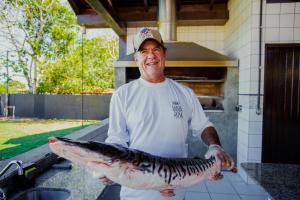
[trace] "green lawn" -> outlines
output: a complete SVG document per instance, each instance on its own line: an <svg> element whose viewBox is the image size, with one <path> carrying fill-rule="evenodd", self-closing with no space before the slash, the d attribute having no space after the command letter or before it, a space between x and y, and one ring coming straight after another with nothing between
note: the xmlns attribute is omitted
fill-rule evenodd
<svg viewBox="0 0 300 200"><path fill-rule="evenodd" d="M83 123L79 120L53 120L31 119L18 119L14 120L0 120L0 160L7 159L15 156L47 143L47 139L51 136L64 136L97 122L99 121L84 121Z"/></svg>

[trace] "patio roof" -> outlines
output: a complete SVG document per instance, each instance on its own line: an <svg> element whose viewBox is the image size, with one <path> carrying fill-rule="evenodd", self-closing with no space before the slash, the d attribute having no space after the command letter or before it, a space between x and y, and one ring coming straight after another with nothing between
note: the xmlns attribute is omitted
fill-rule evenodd
<svg viewBox="0 0 300 200"><path fill-rule="evenodd" d="M120 36L126 36L126 27L131 27L144 26L155 27L157 26L158 6L158 0L103 0L68 0L77 17L77 19L79 24L88 28L111 28ZM227 6L228 0L176 0L177 16L176 15L177 26L220 25L224 25L229 18L229 12Z"/></svg>

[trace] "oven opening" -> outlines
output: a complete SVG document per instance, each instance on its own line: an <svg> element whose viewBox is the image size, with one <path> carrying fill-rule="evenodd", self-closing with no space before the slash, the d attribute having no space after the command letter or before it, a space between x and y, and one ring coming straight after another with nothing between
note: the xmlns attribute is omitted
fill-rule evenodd
<svg viewBox="0 0 300 200"><path fill-rule="evenodd" d="M194 91L198 98L204 110L209 110L220 111L224 110L223 102L224 100L224 86L226 78L227 68L223 67L168 67L164 69L166 77L170 78L190 88ZM126 83L136 79L140 77L140 74L138 68L126 68Z"/></svg>

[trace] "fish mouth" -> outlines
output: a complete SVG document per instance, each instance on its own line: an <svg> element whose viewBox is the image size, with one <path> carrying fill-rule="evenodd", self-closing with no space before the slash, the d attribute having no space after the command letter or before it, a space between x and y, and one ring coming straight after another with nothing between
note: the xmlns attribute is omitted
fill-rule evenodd
<svg viewBox="0 0 300 200"><path fill-rule="evenodd" d="M55 143L59 141L67 143L79 143L77 142L67 138L61 137L57 137L51 136L53 137L49 137L48 140L49 143Z"/></svg>
<svg viewBox="0 0 300 200"><path fill-rule="evenodd" d="M54 137L49 137L48 140L49 143L54 143L58 141L58 139Z"/></svg>

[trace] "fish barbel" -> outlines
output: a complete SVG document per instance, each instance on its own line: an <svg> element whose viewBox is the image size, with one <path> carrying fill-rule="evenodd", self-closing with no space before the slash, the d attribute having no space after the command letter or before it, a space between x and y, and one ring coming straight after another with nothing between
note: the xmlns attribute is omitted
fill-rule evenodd
<svg viewBox="0 0 300 200"><path fill-rule="evenodd" d="M111 180L124 186L136 189L152 189L162 191L169 190L173 190L177 188L187 187L207 179L213 180L217 180L223 177L220 173L221 169L221 163L219 159L212 157L208 159L196 158L166 158L152 155L142 151L127 148L116 144L102 143L90 141L76 141L65 138L51 137L47 140L52 151L59 156L84 166L88 168L99 177L105 176Z"/></svg>

